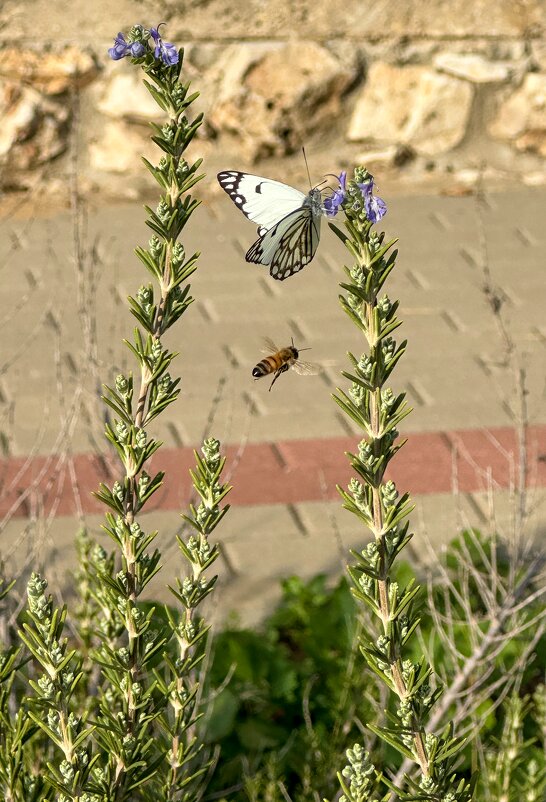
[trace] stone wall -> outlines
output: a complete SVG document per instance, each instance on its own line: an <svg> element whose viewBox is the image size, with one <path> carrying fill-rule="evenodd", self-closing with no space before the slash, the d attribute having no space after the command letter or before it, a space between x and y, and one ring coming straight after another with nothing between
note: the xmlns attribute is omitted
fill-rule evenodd
<svg viewBox="0 0 546 802"><path fill-rule="evenodd" d="M83 189L123 197L147 189L139 155L155 158L147 123L162 117L140 82L140 72L127 64L110 62L105 52L117 30L139 21L151 24L166 20L166 38L186 47L186 73L202 94L198 104L207 119L194 150L207 158L207 168L243 167L271 173L302 172L301 145L310 153L314 176L358 162L366 165L392 187L407 191L429 187L459 193L472 187L478 178L508 187L518 181L529 185L546 183L546 5L540 0L479 0L367 3L362 0L253 0L230 2L223 0L165 0L144 10L142 4L123 0L114 14L105 0L87 6L80 0L65 4L34 0L34 14L21 15L9 0L0 17L12 15L0 62L0 159L3 190L21 190L44 184L49 192L64 193L70 164L68 143L78 141L78 168ZM79 36L75 36L74 18L79 16Z"/></svg>

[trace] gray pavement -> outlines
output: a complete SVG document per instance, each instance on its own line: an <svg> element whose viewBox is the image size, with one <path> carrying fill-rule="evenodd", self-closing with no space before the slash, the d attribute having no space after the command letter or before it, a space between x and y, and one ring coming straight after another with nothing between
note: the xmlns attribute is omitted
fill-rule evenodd
<svg viewBox="0 0 546 802"><path fill-rule="evenodd" d="M339 369L346 366L345 350L361 350L358 334L340 312L337 297L344 251L325 225L318 257L298 275L283 283L271 281L265 268L245 264L243 254L255 231L225 198L198 211L184 241L187 249L202 248L200 268L191 281L196 303L167 341L182 354L176 366L182 375L182 401L167 412L161 424L161 436L171 445L195 443L202 435L206 410L212 407L220 377L226 379L214 426L225 441L236 442L247 435L252 441L300 436L302 421L292 410L306 408L305 437L344 434L346 429L324 391L338 384ZM37 447L46 454L55 442L63 412L58 398L60 383L70 388L83 377L85 408L92 414L97 385L131 362L120 341L133 329L124 298L148 278L131 249L148 238L140 205L103 208L89 218L89 243L96 243L97 256L79 281L73 264L72 223L69 214L30 221L3 221L0 226L0 295L4 316L1 371L3 406L14 404L10 453L25 454L36 446L42 423L45 429ZM395 375L395 384L406 387L415 411L405 424L408 431L511 423L494 385L502 379L502 345L484 300L480 248L480 228L474 198L393 198L385 223L388 235L399 236L400 262L388 287L389 296L400 299L404 326L398 333L409 340L408 350ZM546 191L528 191L490 197L483 221L491 274L505 294L511 332L528 365L532 419L541 420L546 324L544 320L544 218ZM263 335L313 348L310 357L326 366L321 377L283 376L284 391L269 394L249 374L259 357ZM74 449L88 450L91 436L85 419L73 432ZM93 427L93 437L101 440L100 428ZM93 340L86 346L86 325ZM95 358L84 357L87 348Z"/></svg>
<svg viewBox="0 0 546 802"><path fill-rule="evenodd" d="M170 446L196 445L208 428L224 442L239 443L343 435L353 431L329 396L346 364L345 351L361 352L357 332L341 312L337 299L344 250L324 224L318 257L297 276L282 283L270 280L265 269L244 263L244 254L256 231L224 197L201 207L183 240L187 251L201 249L200 268L191 281L196 303L166 342L181 353L172 373L182 373L182 398L166 412L154 433ZM544 275L546 190L528 190L490 196L480 217L473 197L388 198L387 235L399 237L399 266L387 288L390 299L399 298L404 326L397 334L409 340L408 350L393 378L394 389L405 388L415 412L404 422L404 432L511 425L512 378L502 363L503 351L495 321L484 300L482 265L486 256L493 280L505 293L510 331L527 372L530 422L546 424L544 401L544 354L546 342ZM22 456L64 448L69 453L104 449L98 387L132 364L121 343L134 326L123 299L148 278L131 249L149 238L140 204L106 207L90 213L86 246L90 254L80 272L74 264L73 225L69 213L28 220L6 219L0 222L0 295L3 320L0 360L0 408L5 456ZM295 572L306 575L339 567L336 530L345 544L357 544L362 535L335 502L307 502L292 508L280 505L234 509L219 534L226 543L222 611L241 603L243 618L256 619L277 594L277 577ZM12 518L1 536L20 566L33 538L46 562L60 575L73 561L69 545L77 522L64 519L39 523L39 503L30 522ZM453 536L462 523L489 526L488 501L478 494L457 497L441 494L419 498L414 527L438 545ZM302 378L290 372L268 393L266 384L252 382L251 369L260 358L261 337L266 335L283 344L293 336L297 345L313 347L308 357L325 365L321 376ZM177 514L157 513L170 543L178 525ZM500 523L510 525L509 493L497 493ZM546 519L539 505L532 527L543 533ZM308 536L302 534L297 517L306 519ZM158 588L171 579L160 574Z"/></svg>

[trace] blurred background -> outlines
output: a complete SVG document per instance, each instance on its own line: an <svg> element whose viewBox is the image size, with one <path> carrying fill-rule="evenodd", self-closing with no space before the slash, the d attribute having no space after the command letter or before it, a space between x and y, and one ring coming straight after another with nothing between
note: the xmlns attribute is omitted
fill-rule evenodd
<svg viewBox="0 0 546 802"><path fill-rule="evenodd" d="M282 286L243 259L256 232L221 192L213 176L220 169L242 169L307 187L301 148L305 146L313 182L359 163L369 167L389 207L386 234L400 237L400 267L388 294L399 299L410 349L395 378L416 410L404 425L409 437L397 480L415 492L416 558L442 546L464 527L507 528L513 526L518 488L530 494L525 508L526 534L543 538L546 437L544 407L544 223L546 208L546 9L541 0L364 3L359 0L214 0L96 3L5 0L0 11L0 136L2 341L0 395L3 494L0 524L4 559L24 573L39 563L68 590L67 572L74 563L73 538L80 525L97 534L102 515L89 496L98 478L116 477L116 465L104 442L100 386L132 365L121 341L133 329L125 299L147 280L131 250L148 239L141 203L157 203L157 192L139 157L157 160L148 121L161 122L163 116L142 85L140 71L106 56L116 34L139 22L148 27L164 21L163 38L185 48L184 74L201 95L195 106L206 118L188 158L203 158L207 177L196 190L203 203L184 239L185 248L202 250L201 266L191 286L197 300L168 344L181 352L182 397L158 428L173 478L148 521L161 530L160 546L168 563L189 485L183 468L204 434L213 433L230 446L234 509L224 524L222 615L237 606L244 620L258 620L278 596L278 578L292 574L339 573L348 546L362 542L363 535L336 501L335 484L346 480L340 454L357 436L329 398L346 366L345 351L362 349L336 303L344 252L325 228L317 259ZM250 378L264 334L284 345L292 338L324 366L320 378L282 377L271 393ZM153 592L159 595L176 567L169 565Z"/></svg>
<svg viewBox="0 0 546 802"><path fill-rule="evenodd" d="M150 186L140 164L140 154L154 155L148 136L148 121L161 119L161 114L141 85L139 72L109 62L106 52L118 30L137 22L150 25L165 21L164 36L186 48L185 72L202 95L198 106L207 116L196 148L206 157L209 173L233 159L238 164L258 164L268 173L304 175L300 151L303 143L309 149L312 172L318 175L363 161L381 175L381 186L408 192L435 190L457 193L475 184L479 170L491 186L537 186L544 183L546 66L545 9L540 0L523 0L517 3L466 0L451 7L440 1L375 3L296 0L234 2L207 0L150 2L82 3L6 0L2 6L2 132L0 145L4 189L31 190L40 178L47 180L49 192L64 195L70 160L69 136L75 121L69 94L77 89L81 105L78 130L80 187L107 196L133 198Z"/></svg>

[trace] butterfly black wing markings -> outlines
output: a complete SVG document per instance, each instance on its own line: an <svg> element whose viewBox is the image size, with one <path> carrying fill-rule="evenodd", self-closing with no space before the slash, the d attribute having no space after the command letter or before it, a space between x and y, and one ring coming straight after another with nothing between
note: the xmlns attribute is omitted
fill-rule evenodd
<svg viewBox="0 0 546 802"><path fill-rule="evenodd" d="M270 267L270 275L275 279L282 281L298 272L313 259L320 239L320 215L314 214L311 205L297 209L283 218L257 240L251 247L245 256L247 261L266 265Z"/></svg>
<svg viewBox="0 0 546 802"><path fill-rule="evenodd" d="M231 170L218 173L217 178L220 185L246 217L257 224L260 237L277 222L284 217L302 206L306 197L304 193L286 184L262 177L238 171Z"/></svg>
<svg viewBox="0 0 546 802"><path fill-rule="evenodd" d="M282 281L298 272L312 260L319 242L320 230L320 217L316 219L310 211L304 217L287 227L285 232L280 237L276 251L270 264L270 275L274 278Z"/></svg>

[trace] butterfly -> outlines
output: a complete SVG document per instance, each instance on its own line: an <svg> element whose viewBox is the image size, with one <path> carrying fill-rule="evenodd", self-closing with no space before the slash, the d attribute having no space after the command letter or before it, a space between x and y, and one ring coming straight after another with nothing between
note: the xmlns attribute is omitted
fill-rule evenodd
<svg viewBox="0 0 546 802"><path fill-rule="evenodd" d="M246 261L269 266L272 278L282 281L298 272L313 259L320 239L320 220L325 211L322 203L321 190L315 186L306 194L284 183L238 171L231 170L218 173L217 177L220 185L246 217L258 224L258 237L246 254Z"/></svg>

